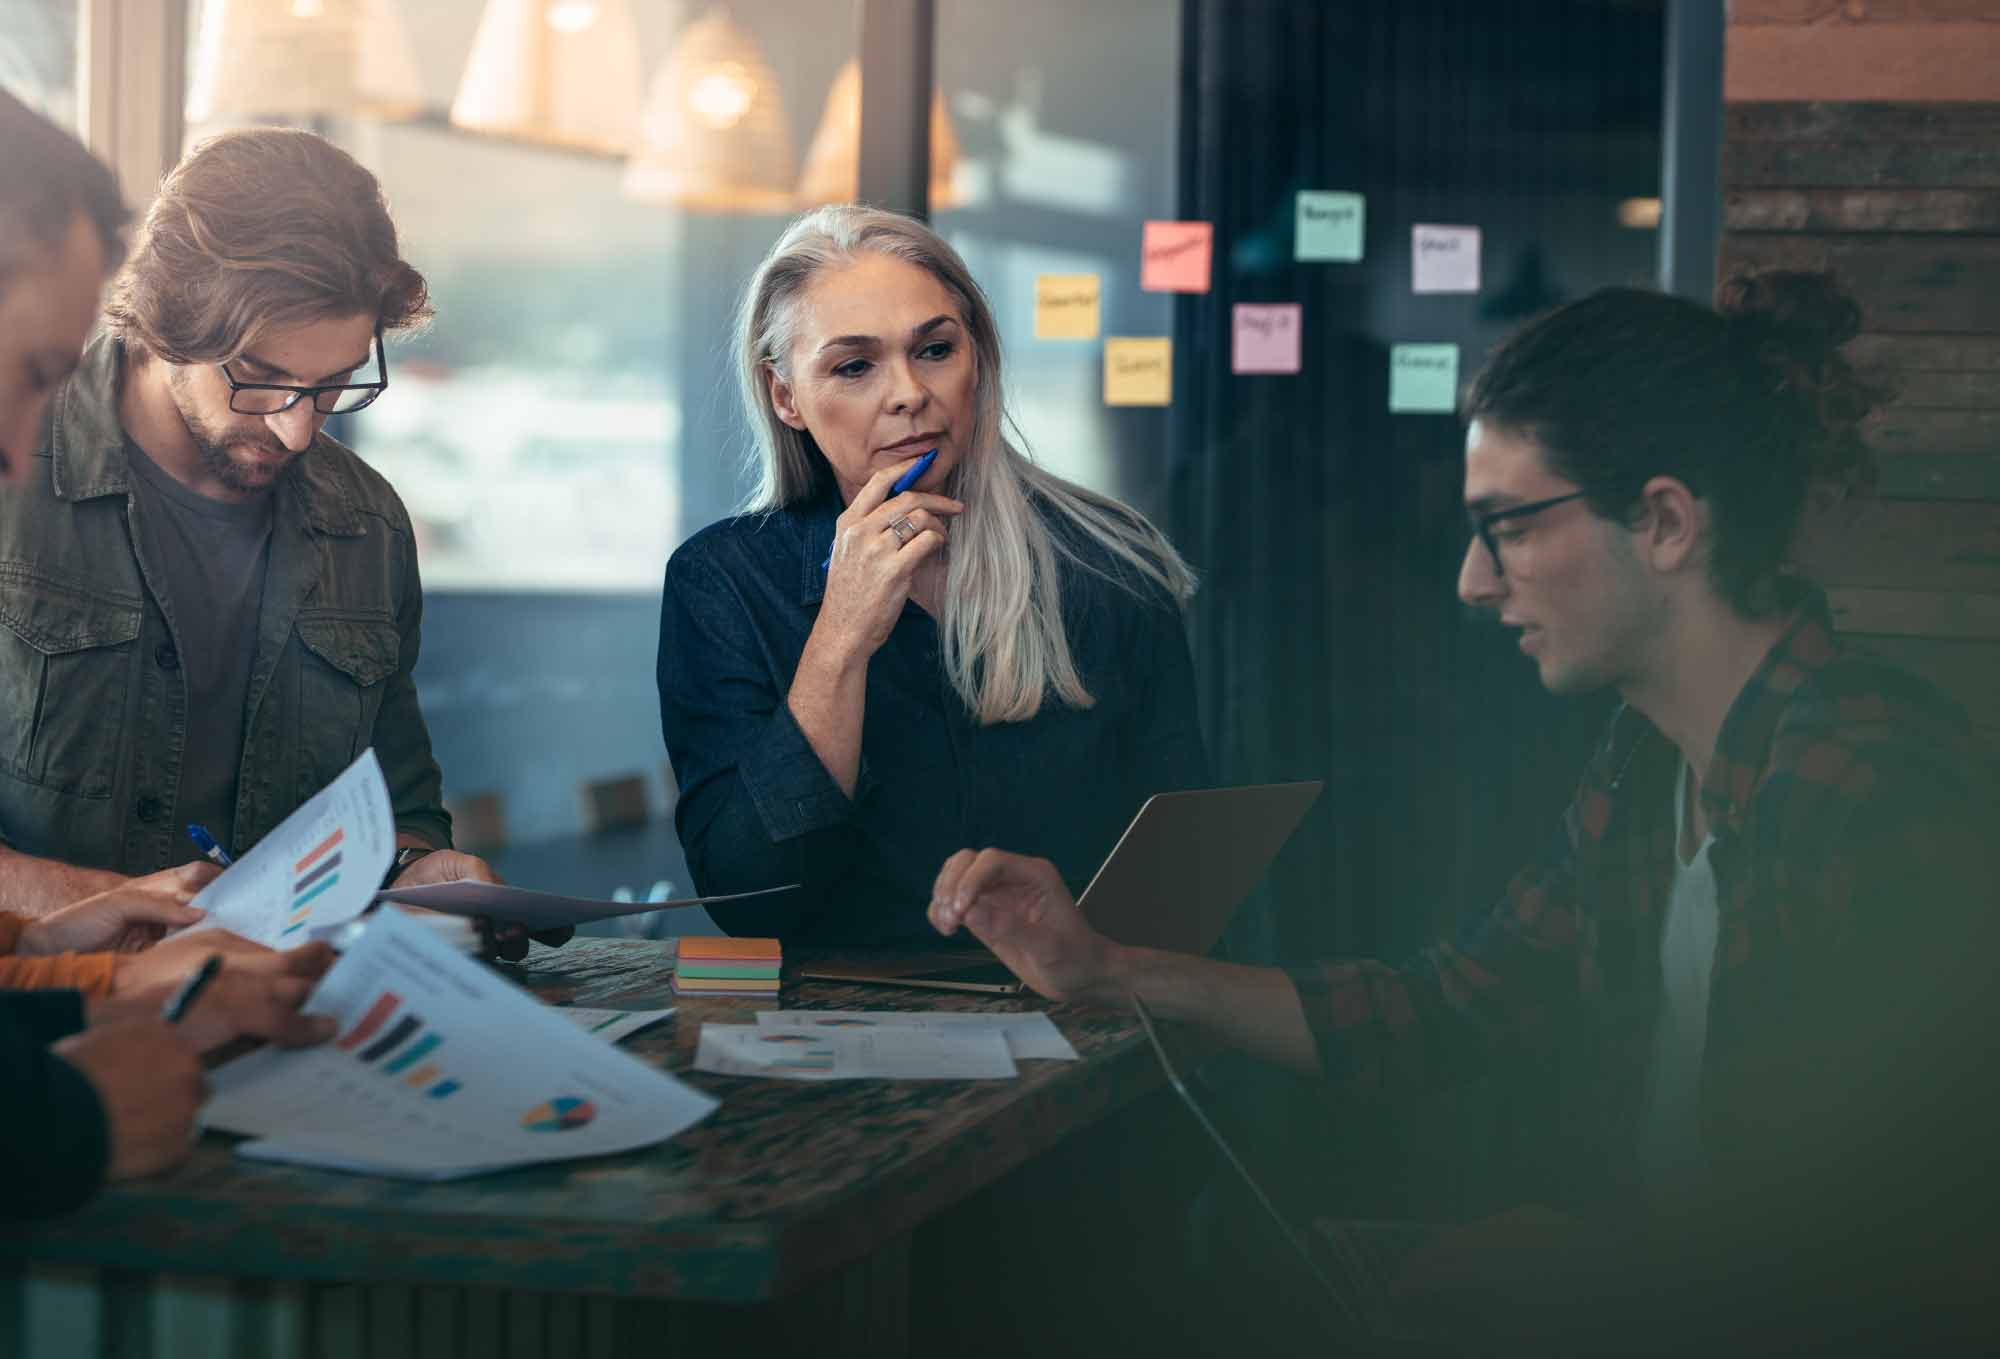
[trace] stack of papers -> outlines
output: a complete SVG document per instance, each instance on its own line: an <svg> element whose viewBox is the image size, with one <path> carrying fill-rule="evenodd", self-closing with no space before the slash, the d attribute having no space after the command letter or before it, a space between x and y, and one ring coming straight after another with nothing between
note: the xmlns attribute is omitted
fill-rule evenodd
<svg viewBox="0 0 2000 1359"><path fill-rule="evenodd" d="M676 995L776 997L779 991L782 966L781 944L776 938L686 937L681 939L672 987Z"/></svg>
<svg viewBox="0 0 2000 1359"><path fill-rule="evenodd" d="M703 1025L694 1067L705 1072L807 1081L851 1079L994 1079L1015 1076L1017 1060L1078 1060L1077 1052L1045 1013L897 1012L793 1010L758 1012L755 1025Z"/></svg>
<svg viewBox="0 0 2000 1359"><path fill-rule="evenodd" d="M524 1164L625 1151L663 1141L710 1114L716 1101L622 1051L444 943L400 912L382 912L325 976L302 1008L337 1020L337 1037L322 1046L297 1050L262 1049L216 1069L201 1120L206 1127L255 1136L237 1149L245 1157L420 1179L442 1179Z"/></svg>

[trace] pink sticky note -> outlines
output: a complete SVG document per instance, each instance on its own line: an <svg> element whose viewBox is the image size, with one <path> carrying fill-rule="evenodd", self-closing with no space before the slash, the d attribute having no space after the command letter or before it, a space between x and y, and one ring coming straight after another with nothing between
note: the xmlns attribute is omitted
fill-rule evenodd
<svg viewBox="0 0 2000 1359"><path fill-rule="evenodd" d="M1142 290L1206 294L1210 290L1213 225L1207 222L1146 221L1142 243Z"/></svg>
<svg viewBox="0 0 2000 1359"><path fill-rule="evenodd" d="M1240 374L1295 374L1301 371L1302 306L1291 304L1236 304L1233 310L1232 372Z"/></svg>

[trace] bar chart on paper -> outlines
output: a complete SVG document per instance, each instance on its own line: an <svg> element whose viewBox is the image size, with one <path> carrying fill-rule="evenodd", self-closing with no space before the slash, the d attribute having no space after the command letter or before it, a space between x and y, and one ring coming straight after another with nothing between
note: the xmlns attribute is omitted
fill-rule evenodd
<svg viewBox="0 0 2000 1359"><path fill-rule="evenodd" d="M716 1102L612 1046L449 946L413 919L392 910L375 914L304 1006L335 1021L335 1037L320 1048L258 1051L216 1070L203 1124L260 1138L239 1148L242 1156L417 1178L445 1178L537 1161L620 1151L662 1140L706 1115Z"/></svg>
<svg viewBox="0 0 2000 1359"><path fill-rule="evenodd" d="M268 946L289 947L304 943L314 932L345 923L366 910L394 854L395 828L386 786L373 750L366 751L342 775L311 798L193 900L209 914L201 927L220 926Z"/></svg>

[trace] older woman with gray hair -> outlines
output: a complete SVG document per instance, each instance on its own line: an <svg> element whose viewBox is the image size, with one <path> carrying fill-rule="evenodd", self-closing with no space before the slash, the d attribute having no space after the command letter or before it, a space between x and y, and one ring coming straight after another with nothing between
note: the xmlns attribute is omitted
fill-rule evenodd
<svg viewBox="0 0 2000 1359"><path fill-rule="evenodd" d="M666 570L658 671L665 740L681 789L676 822L699 891L716 894L799 881L804 891L715 913L731 931L874 946L923 942L931 884L941 862L963 843L1032 845L1080 891L1146 796L1207 781L1182 612L1195 580L1167 540L1135 510L1043 471L1005 436L1000 338L988 301L955 250L919 221L886 211L845 204L805 214L777 242L746 290L738 330L741 394L759 452L759 486L746 513L706 528L676 551Z"/></svg>

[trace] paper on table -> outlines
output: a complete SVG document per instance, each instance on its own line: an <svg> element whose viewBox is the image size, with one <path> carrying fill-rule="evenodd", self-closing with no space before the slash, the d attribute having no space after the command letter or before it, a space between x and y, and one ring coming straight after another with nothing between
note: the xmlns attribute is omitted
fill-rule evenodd
<svg viewBox="0 0 2000 1359"><path fill-rule="evenodd" d="M746 899L794 890L798 883L748 892L664 901L624 902L565 897L502 884L461 880L402 888L391 888L375 894L375 898L457 915L482 916L536 930L583 924L626 915Z"/></svg>
<svg viewBox="0 0 2000 1359"><path fill-rule="evenodd" d="M1063 275L1037 274L1034 337L1039 340L1068 339L1089 340L1098 338L1100 325L1100 278L1094 274Z"/></svg>
<svg viewBox="0 0 2000 1359"><path fill-rule="evenodd" d="M770 1077L806 1081L873 1078L888 1079L1002 1079L1019 1074L1003 1033L994 1029L967 1028L949 1032L904 1028L822 1029L811 1032L766 1029L757 1025L720 1025L711 1023L702 1025L694 1069L719 1074Z"/></svg>
<svg viewBox="0 0 2000 1359"><path fill-rule="evenodd" d="M1478 292L1480 287L1480 257L1481 233L1478 227L1416 225L1413 229L1413 293Z"/></svg>
<svg viewBox="0 0 2000 1359"><path fill-rule="evenodd" d="M615 1043L674 1014L675 1008L639 1011L630 1011L564 1006L554 1007L556 1013L585 1031L606 1041Z"/></svg>
<svg viewBox="0 0 2000 1359"><path fill-rule="evenodd" d="M379 763L372 749L365 751L340 776L297 809L241 859L194 897L193 904L207 912L207 918L186 932L220 926L266 946L284 947L305 942L312 930L324 930L352 919L367 909L394 855L395 827L391 805Z"/></svg>
<svg viewBox="0 0 2000 1359"><path fill-rule="evenodd" d="M864 1028L945 1032L971 1030L996 1030L1002 1033L1015 1060L1079 1060L1078 1053L1045 1012L1005 1013L947 1011L881 1012L834 1010L759 1011L756 1016L758 1027L773 1030L834 1030Z"/></svg>
<svg viewBox="0 0 2000 1359"><path fill-rule="evenodd" d="M1239 374L1295 374L1301 372L1302 305L1295 303L1280 304L1236 304L1233 309L1232 372Z"/></svg>
<svg viewBox="0 0 2000 1359"><path fill-rule="evenodd" d="M439 1178L537 1162L626 1151L668 1138L710 1114L716 1101L549 1013L550 1008L475 961L459 955L398 912L380 912L309 997L304 1010L336 1018L340 1036L321 1047L290 1051L263 1049L217 1069L201 1121L208 1127L265 1138L243 1154L387 1175Z"/></svg>

